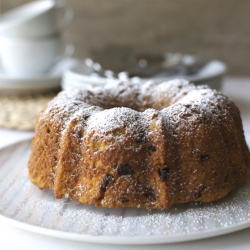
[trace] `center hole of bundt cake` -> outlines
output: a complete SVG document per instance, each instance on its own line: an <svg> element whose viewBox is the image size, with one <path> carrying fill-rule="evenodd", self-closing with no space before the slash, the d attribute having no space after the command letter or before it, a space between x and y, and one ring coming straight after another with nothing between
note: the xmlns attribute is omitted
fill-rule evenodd
<svg viewBox="0 0 250 250"><path fill-rule="evenodd" d="M143 103L135 99L133 100L122 100L112 99L106 100L108 99L104 100L93 100L89 103L95 106L97 106L104 109L121 108L129 108L135 111L139 112L143 112L148 109L150 108L158 110L160 110L170 105L166 105L166 106L161 103L156 103L152 104L152 103L143 102Z"/></svg>
<svg viewBox="0 0 250 250"><path fill-rule="evenodd" d="M149 91L152 94L145 94L143 93L130 91L126 89L122 91L117 91L113 90L109 92L109 91L105 89L99 93L92 92L88 91L88 97L84 101L91 105L97 106L104 109L121 108L121 107L133 109L135 111L142 112L148 109L153 108L151 109L161 110L173 104L171 98L166 98L169 96L159 91L156 93Z"/></svg>
<svg viewBox="0 0 250 250"><path fill-rule="evenodd" d="M122 108L129 108L139 112L142 112L149 108L153 108L155 107L146 106L148 107L141 105L135 99L134 101L130 100L129 102L120 101L119 103L119 100L108 100L104 102L104 101L95 100L94 102L91 102L92 105L97 106L104 109Z"/></svg>

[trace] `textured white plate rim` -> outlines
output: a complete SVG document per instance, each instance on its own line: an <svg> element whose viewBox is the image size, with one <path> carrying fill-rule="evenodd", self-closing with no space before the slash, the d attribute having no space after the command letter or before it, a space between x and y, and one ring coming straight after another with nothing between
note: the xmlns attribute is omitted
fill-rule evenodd
<svg viewBox="0 0 250 250"><path fill-rule="evenodd" d="M124 245L137 245L154 244L175 243L180 242L197 240L219 236L245 229L250 227L250 221L233 225L223 228L204 231L201 231L197 233L183 234L170 235L144 236L109 236L97 235L81 234L50 229L49 228L41 227L11 219L0 214L0 219L5 222L11 225L27 231L57 238L65 239L70 240L90 243Z"/></svg>
<svg viewBox="0 0 250 250"><path fill-rule="evenodd" d="M99 235L83 234L72 232L67 232L56 229L52 229L23 222L17 219L13 219L0 213L0 220L8 224L21 229L31 232L48 236L70 240L91 243L105 244L124 245L136 245L155 244L174 243L187 241L198 240L223 235L241 230L250 227L250 221L243 221L243 222L227 226L222 228L206 230L202 231L183 234L166 235L166 234L151 236L115 236ZM245 134L248 145L250 145L249 138L248 134ZM16 143L12 144L14 145L9 145L1 149L0 150L15 145ZM29 141L25 140L20 143Z"/></svg>

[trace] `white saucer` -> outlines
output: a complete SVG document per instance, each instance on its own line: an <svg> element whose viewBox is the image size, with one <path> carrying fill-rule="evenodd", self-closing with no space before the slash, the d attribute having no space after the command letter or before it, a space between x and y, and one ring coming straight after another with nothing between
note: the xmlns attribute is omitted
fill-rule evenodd
<svg viewBox="0 0 250 250"><path fill-rule="evenodd" d="M70 58L64 58L57 63L50 72L45 74L29 76L13 76L5 73L0 63L0 93L42 93L50 91L55 89L59 89L61 84L61 79L62 73L69 67L73 67L76 63L76 59Z"/></svg>

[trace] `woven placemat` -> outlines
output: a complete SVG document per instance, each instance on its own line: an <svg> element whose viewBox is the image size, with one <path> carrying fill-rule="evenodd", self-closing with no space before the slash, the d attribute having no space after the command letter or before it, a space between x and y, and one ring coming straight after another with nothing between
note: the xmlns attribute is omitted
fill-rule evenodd
<svg viewBox="0 0 250 250"><path fill-rule="evenodd" d="M48 94L39 94L17 96L9 95L0 95L0 127L22 130L33 130L35 125L36 120L39 113L46 105L57 93L50 93Z"/></svg>

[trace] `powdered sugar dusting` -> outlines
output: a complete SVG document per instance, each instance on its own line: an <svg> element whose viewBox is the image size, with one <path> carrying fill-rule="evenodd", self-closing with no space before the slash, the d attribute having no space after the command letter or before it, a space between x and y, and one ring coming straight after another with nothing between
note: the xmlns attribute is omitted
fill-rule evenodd
<svg viewBox="0 0 250 250"><path fill-rule="evenodd" d="M52 101L41 115L38 125L45 134L42 150L48 149L45 154L49 162L45 168L44 175L50 174L48 187L54 190L57 197L66 197L79 200L84 203L96 204L106 207L142 207L150 209L168 208L177 203L198 202L209 202L223 197L245 179L247 168L249 164L249 153L245 143L238 110L228 98L206 86L197 87L183 80L175 80L159 84L152 82L137 84L129 82L111 83L103 87L93 87L88 89L64 91ZM52 144L48 141L52 138L54 140ZM48 148L50 144L54 149ZM32 145L39 145L39 142Z"/></svg>
<svg viewBox="0 0 250 250"><path fill-rule="evenodd" d="M129 108L113 108L111 109L105 110L90 117L88 124L88 127L91 131L91 129L95 129L97 133L103 133L110 132L119 128L126 128L127 130L134 131L140 131L143 126L145 130L145 125L142 121L141 116L138 112Z"/></svg>

